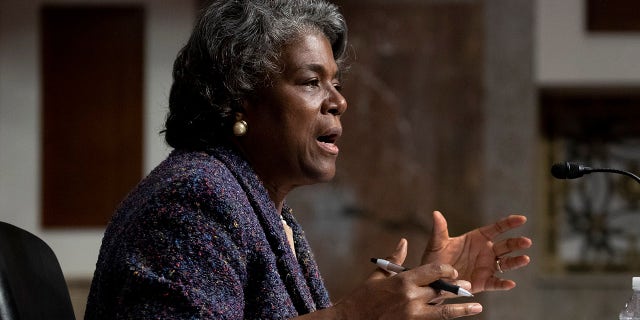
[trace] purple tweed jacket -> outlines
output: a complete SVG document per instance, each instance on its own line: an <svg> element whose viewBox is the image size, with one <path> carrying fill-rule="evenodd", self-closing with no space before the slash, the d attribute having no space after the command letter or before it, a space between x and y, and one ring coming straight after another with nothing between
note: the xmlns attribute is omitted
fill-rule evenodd
<svg viewBox="0 0 640 320"><path fill-rule="evenodd" d="M330 300L303 232L288 208L283 209L282 215L294 231L297 259L292 253L283 230L278 213L265 188L247 162L231 149L219 147L206 153L175 150L134 189L120 205L105 232L88 300L85 319L286 319L330 306Z"/></svg>

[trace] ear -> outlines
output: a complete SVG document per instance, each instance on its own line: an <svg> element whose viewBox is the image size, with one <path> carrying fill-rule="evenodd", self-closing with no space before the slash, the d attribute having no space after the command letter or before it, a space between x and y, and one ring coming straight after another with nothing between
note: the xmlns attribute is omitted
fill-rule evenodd
<svg viewBox="0 0 640 320"><path fill-rule="evenodd" d="M241 120L246 119L247 110L250 110L250 104L246 98L242 98L232 102L232 112L234 121L238 121Z"/></svg>
<svg viewBox="0 0 640 320"><path fill-rule="evenodd" d="M240 98L235 104L234 108L235 120L243 119L246 120L251 117L251 114L255 112L256 107L256 103L247 97Z"/></svg>
<svg viewBox="0 0 640 320"><path fill-rule="evenodd" d="M241 109L238 111L245 112L251 108L251 103L249 99L245 97L240 99L238 106Z"/></svg>

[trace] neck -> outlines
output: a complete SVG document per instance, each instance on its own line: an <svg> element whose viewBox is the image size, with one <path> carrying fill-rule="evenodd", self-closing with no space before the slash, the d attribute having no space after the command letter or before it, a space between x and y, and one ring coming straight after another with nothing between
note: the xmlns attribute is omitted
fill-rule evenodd
<svg viewBox="0 0 640 320"><path fill-rule="evenodd" d="M267 190L270 198L273 202L275 206L278 213L281 213L283 208L284 201L286 196L290 190L283 190L282 188L278 188L276 185L270 184L263 180L263 184L264 183Z"/></svg>
<svg viewBox="0 0 640 320"><path fill-rule="evenodd" d="M262 182L267 190L270 198L273 202L279 214L282 210L285 196L296 186L288 184L284 180L280 179L283 175L278 176L278 173L261 167L259 161L255 161L251 156L238 141L234 139L233 142L236 148L245 158L251 165L256 174Z"/></svg>

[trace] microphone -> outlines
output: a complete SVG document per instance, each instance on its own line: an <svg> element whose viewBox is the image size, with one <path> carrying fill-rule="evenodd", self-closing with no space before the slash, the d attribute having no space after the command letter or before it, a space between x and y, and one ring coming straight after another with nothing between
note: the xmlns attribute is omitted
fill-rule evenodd
<svg viewBox="0 0 640 320"><path fill-rule="evenodd" d="M551 172L552 176L558 179L573 179L581 177L586 174L589 174L595 172L607 172L625 175L632 178L637 182L640 183L640 177L632 173L623 170L608 168L593 168L585 166L581 164L568 162L554 164L551 168Z"/></svg>

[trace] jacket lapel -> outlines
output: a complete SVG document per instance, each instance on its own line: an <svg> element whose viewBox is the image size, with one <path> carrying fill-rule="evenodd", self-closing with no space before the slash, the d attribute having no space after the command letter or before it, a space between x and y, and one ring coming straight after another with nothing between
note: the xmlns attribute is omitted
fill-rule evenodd
<svg viewBox="0 0 640 320"><path fill-rule="evenodd" d="M299 314L305 314L316 310L315 303L301 268L291 250L280 220L280 216L262 183L248 163L232 150L222 147L209 151L226 165L238 180L244 191L262 227L271 248L276 257L278 270L296 309Z"/></svg>
<svg viewBox="0 0 640 320"><path fill-rule="evenodd" d="M287 223L293 230L296 247L296 253L298 258L299 266L300 267L314 301L316 309L323 309L329 307L331 304L329 296L312 253L312 251L308 243L301 227L296 220L292 210L285 205L282 214Z"/></svg>

